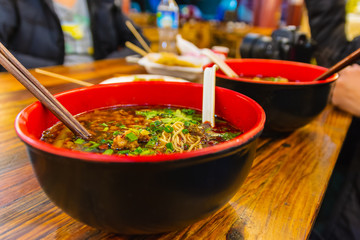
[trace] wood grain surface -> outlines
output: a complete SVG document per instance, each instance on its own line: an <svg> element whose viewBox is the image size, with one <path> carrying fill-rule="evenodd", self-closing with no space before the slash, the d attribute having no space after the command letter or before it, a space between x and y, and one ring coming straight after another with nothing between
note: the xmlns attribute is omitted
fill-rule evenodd
<svg viewBox="0 0 360 240"><path fill-rule="evenodd" d="M308 125L287 136L279 138L260 138L257 153L250 174L235 196L220 210L211 216L183 229L173 232L155 235L139 236L124 236L104 232L85 225L71 218L54 205L42 191L35 177L24 146L14 131L14 121L17 115L22 109L36 100L24 87L8 74L0 72L0 235L0 239L163 239L227 239L231 240L246 239L307 239L319 209L326 188L351 120L351 116L329 105L318 118ZM122 60L104 60L96 62L69 67L59 66L44 69L95 84L116 75L145 73L144 69L135 64L129 64ZM55 93L79 87L78 85L47 77L33 73L50 92Z"/></svg>

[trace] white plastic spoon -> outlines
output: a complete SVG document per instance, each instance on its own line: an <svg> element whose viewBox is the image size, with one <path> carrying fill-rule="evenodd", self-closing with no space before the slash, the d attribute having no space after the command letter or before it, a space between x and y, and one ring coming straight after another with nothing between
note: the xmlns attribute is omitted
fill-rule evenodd
<svg viewBox="0 0 360 240"><path fill-rule="evenodd" d="M204 70L203 89L203 93L202 114L202 123L204 124L209 123L211 127L215 127L215 90L216 80L215 76L216 70L219 68L216 64L211 67L209 67Z"/></svg>

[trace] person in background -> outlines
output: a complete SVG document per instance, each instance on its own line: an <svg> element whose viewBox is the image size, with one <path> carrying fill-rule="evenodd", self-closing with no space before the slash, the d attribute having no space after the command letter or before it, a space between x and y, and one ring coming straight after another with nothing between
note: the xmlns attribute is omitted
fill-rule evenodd
<svg viewBox="0 0 360 240"><path fill-rule="evenodd" d="M139 43L124 23L128 19L122 12L116 1L112 0L0 0L0 40L26 68L32 68L65 64L65 65L84 62L108 58L119 58L135 53L125 47L125 42L129 41L139 46Z"/></svg>
<svg viewBox="0 0 360 240"><path fill-rule="evenodd" d="M360 70L359 61L357 63L342 70L339 74L339 79L336 81L332 97L332 103L341 109L350 113L354 116L332 175L320 210L310 237L310 239L322 240L337 239L341 240L360 239L360 136ZM311 34L317 45L315 55L318 65L326 67L330 67L360 47L360 37L357 37L350 41L347 38L345 33L346 7L346 0L304 0L307 7Z"/></svg>
<svg viewBox="0 0 360 240"><path fill-rule="evenodd" d="M332 99L332 103L345 111L350 112L354 117L360 118L360 65L356 64L353 64L340 72L340 78L336 81L336 85L334 89Z"/></svg>

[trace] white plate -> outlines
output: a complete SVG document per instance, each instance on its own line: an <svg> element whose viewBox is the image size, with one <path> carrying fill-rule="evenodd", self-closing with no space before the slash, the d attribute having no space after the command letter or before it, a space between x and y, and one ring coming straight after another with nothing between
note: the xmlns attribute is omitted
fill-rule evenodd
<svg viewBox="0 0 360 240"><path fill-rule="evenodd" d="M169 76L160 75L144 74L140 74L136 75L129 75L118 77L111 78L104 81L99 84L103 84L119 83L128 82L132 82L136 80L137 79L143 79L146 81L152 81L152 79L163 79L164 81L171 82L187 82L189 81L179 78L177 78Z"/></svg>
<svg viewBox="0 0 360 240"><path fill-rule="evenodd" d="M202 59L193 57L185 56L179 56L179 58L193 63L197 65L199 65L199 67L189 67L173 66L169 66L161 64L156 63L149 59L158 59L161 55L157 53L152 53L144 57L139 60L138 64L144 66L147 72L153 74L160 74L177 77L186 79L190 80L194 80L199 79L202 75L203 71L202 66L203 64Z"/></svg>

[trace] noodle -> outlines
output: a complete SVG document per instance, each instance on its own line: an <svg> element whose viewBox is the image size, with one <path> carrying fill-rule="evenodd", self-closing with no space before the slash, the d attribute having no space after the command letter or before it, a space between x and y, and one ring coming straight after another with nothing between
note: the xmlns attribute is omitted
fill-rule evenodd
<svg viewBox="0 0 360 240"><path fill-rule="evenodd" d="M81 151L112 155L140 156L161 154L180 153L191 151L208 147L230 140L241 134L241 131L233 127L223 120L215 117L216 126L210 129L201 125L201 114L197 110L182 108L170 108L134 106L124 107L116 107L118 106L104 109L97 109L77 116L78 121L87 128L91 134L91 138L87 140L77 137L61 123L57 124L43 132L42 140L56 146L77 151Z"/></svg>
<svg viewBox="0 0 360 240"><path fill-rule="evenodd" d="M202 147L200 143L201 141L201 137L199 136L193 136L189 133L185 134L182 132L184 128L184 123L182 122L176 122L170 126L174 129L174 133L170 134L172 133L163 132L159 140L161 144L157 147L160 148L166 148L166 143L171 143L175 151L175 152L179 152L181 153L185 150L188 151L199 149L203 148ZM186 150L184 146L188 146L188 149Z"/></svg>

